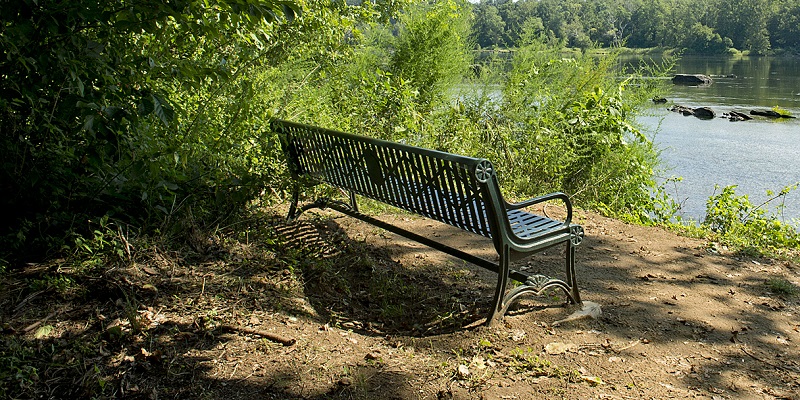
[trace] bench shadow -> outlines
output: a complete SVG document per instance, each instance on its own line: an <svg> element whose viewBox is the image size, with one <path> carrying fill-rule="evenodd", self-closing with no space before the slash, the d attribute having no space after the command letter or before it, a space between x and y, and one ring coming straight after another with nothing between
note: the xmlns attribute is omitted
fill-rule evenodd
<svg viewBox="0 0 800 400"><path fill-rule="evenodd" d="M351 237L335 218L314 216L310 213L301 220L290 224L281 222L273 226L282 240L281 246L284 254L292 254L298 258L298 268L294 271L303 287L303 292L323 323L367 335L393 335L424 336L448 333L477 326L484 321L490 307L491 292L485 293L493 283L483 281L475 275L473 285L462 285L459 281L470 280L447 268L410 268L395 260L385 248L369 244L364 237Z"/></svg>
<svg viewBox="0 0 800 400"><path fill-rule="evenodd" d="M420 262L413 265L403 265L397 260L414 258L417 251L436 251L425 246L417 247L392 246L392 254L383 246L367 243L366 235L383 233L374 231L363 234L357 231L350 234L337 222L337 218L310 213L301 220L291 224L275 221L275 230L282 239L283 254L294 254L300 258L298 274L308 300L323 321L337 327L368 335L399 335L416 337L439 335L482 326L489 311L496 281L495 273L453 258L442 262L429 262L419 255ZM556 307L563 307L564 300L555 295L556 305L525 299L524 306L512 305L507 315L521 315ZM384 237L387 241L400 240L388 232Z"/></svg>

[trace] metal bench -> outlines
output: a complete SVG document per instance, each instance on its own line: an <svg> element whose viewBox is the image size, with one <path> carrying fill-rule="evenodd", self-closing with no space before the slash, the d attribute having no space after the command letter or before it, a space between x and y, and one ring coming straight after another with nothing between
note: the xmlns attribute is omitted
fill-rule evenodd
<svg viewBox="0 0 800 400"><path fill-rule="evenodd" d="M487 326L500 320L514 301L526 293L538 295L551 288L561 289L571 303L581 304L574 266L575 247L581 243L584 234L581 226L571 223L572 207L568 196L563 193L554 193L517 203L509 203L502 197L493 165L488 160L463 156L280 120L272 120L271 127L277 134L288 162L288 167L296 183L287 219L294 220L307 210L327 207L498 273L498 279L491 309L486 320ZM359 212L356 195L373 199L485 237L491 240L499 256L499 262L492 262ZM542 275L532 275L510 269L510 263L561 243L566 246L564 281ZM300 192L303 186L325 183L349 192L349 202L322 198L298 208ZM567 209L565 221L558 221L526 211L525 208L551 200L561 200ZM509 278L521 283L506 294Z"/></svg>

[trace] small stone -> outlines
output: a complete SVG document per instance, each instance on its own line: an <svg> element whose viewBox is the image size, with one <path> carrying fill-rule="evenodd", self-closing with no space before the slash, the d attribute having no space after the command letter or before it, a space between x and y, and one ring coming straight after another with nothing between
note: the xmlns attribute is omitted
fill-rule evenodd
<svg viewBox="0 0 800 400"><path fill-rule="evenodd" d="M459 379L465 379L469 377L471 373L469 369L466 365L462 364L458 366L457 376L458 374Z"/></svg>

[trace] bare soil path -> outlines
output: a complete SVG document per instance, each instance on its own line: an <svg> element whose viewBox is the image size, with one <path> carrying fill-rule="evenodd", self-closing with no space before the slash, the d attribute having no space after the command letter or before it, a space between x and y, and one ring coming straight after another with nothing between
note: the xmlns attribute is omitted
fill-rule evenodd
<svg viewBox="0 0 800 400"><path fill-rule="evenodd" d="M4 277L6 289L0 298L4 343L54 348L50 367L40 367L36 379L8 378L0 381L9 393L35 393L55 398L84 393L116 398L335 399L634 399L695 398L722 399L800 399L800 317L798 307L798 266L787 262L743 258L699 240L683 237L662 229L630 225L589 212L577 212L576 221L586 229L586 239L578 250L576 263L583 299L602 306L601 318L552 325L576 309L564 306L559 294L525 300L496 327L480 327L495 282L492 274L436 251L343 216L326 213L304 216L298 224L286 226L273 219L262 224L269 240L198 238L193 257L159 253L155 248L132 265L93 285L90 295L39 293L22 284L43 273L34 266ZM385 215L386 219L492 257L491 244L427 220L407 215ZM518 268L555 272L561 268L560 248L527 261ZM72 344L85 343L83 356ZM86 368L76 368L73 360L82 360ZM40 388L19 389L26 383Z"/></svg>

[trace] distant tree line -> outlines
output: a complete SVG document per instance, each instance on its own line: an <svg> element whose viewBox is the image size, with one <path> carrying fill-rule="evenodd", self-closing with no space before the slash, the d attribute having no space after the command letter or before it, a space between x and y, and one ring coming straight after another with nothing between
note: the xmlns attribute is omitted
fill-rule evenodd
<svg viewBox="0 0 800 400"><path fill-rule="evenodd" d="M796 51L800 48L800 0L712 0L708 2L680 0L483 0L474 5L474 39L481 48L517 47L524 31L530 30L567 41L570 47L587 48L594 43L602 46L623 45L634 48L669 47L699 53L724 53L734 49L762 55L778 49Z"/></svg>

